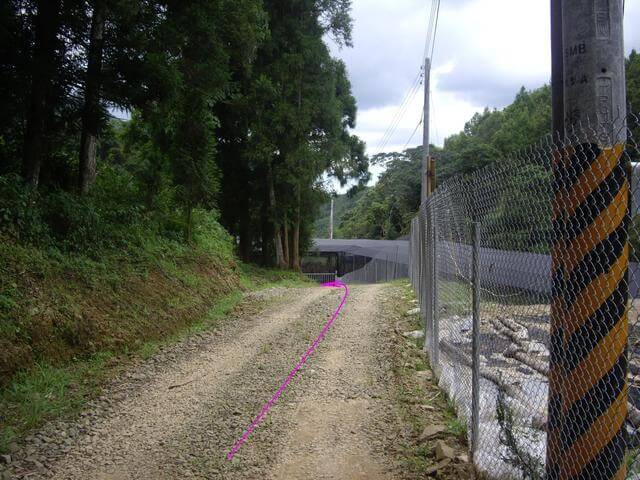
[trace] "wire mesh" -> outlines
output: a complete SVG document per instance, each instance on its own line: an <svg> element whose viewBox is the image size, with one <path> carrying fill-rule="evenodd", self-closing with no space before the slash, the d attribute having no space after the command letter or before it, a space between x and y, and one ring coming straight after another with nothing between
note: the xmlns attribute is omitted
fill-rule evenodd
<svg viewBox="0 0 640 480"><path fill-rule="evenodd" d="M377 240L357 239L353 240L343 239L330 240L324 239L314 239L313 252L332 255L336 256L336 266L340 279L346 283L381 283L409 277L409 242L405 240Z"/></svg>
<svg viewBox="0 0 640 480"><path fill-rule="evenodd" d="M627 140L618 146L587 124L568 133L563 143L547 140L521 154L496 163L473 174L451 178L438 187L413 220L410 241L410 278L423 310L433 309L432 322L425 312L426 348L442 387L454 403L461 418L467 422L470 443L472 426L477 425L477 441L470 447L478 474L491 478L625 478L640 478L640 265L640 223L639 148L633 133L640 131L640 119L630 114L624 128ZM472 225L480 224L479 259L479 347L477 357L472 356L473 318ZM479 402L475 412L472 407L472 366L479 366ZM435 267L430 275L429 263L435 255ZM618 130L611 138L625 138ZM426 301L432 293L435 301Z"/></svg>

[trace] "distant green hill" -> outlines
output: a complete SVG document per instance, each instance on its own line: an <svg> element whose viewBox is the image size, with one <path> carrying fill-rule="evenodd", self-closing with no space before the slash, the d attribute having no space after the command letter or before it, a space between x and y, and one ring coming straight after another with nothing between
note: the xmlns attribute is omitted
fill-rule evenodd
<svg viewBox="0 0 640 480"><path fill-rule="evenodd" d="M334 238L344 238L340 231L339 227L343 217L354 208L359 198L365 193L368 188L360 191L351 197L345 194L334 197ZM330 204L330 200L321 206L315 224L314 236L317 238L329 238Z"/></svg>

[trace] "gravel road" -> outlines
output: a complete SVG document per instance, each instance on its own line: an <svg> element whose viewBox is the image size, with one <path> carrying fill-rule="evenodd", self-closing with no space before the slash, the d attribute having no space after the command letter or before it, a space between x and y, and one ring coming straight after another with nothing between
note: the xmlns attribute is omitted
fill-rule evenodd
<svg viewBox="0 0 640 480"><path fill-rule="evenodd" d="M396 478L397 463L387 453L394 434L395 415L386 388L391 373L384 338L390 333L381 311L386 285L353 286L344 310L319 348L232 461L227 461L225 455L275 391L339 305L344 290L323 288L283 289L273 291L264 308L240 311L218 330L200 334L167 348L136 366L107 387L102 397L92 402L78 420L51 424L30 438L14 455L10 476L5 472L1 478L109 479L175 479L179 478L270 479L373 479Z"/></svg>

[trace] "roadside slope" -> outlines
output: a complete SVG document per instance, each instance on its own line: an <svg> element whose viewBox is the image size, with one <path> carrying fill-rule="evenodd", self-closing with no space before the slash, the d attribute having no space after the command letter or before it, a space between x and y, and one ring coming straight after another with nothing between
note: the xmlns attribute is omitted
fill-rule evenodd
<svg viewBox="0 0 640 480"><path fill-rule="evenodd" d="M345 308L324 341L230 463L225 455L278 387L339 305L343 290L322 288L276 289L260 300L265 308L255 308L251 298L215 331L202 333L162 350L118 379L81 416L80 422L57 422L46 427L15 452L10 471L15 478L96 479L110 480L129 479L215 478L234 479L298 479L309 478L349 480L368 479L424 478L407 466L406 440L417 436L404 419L398 400L397 359L397 343L406 341L397 335L388 299L398 288L386 285L353 286ZM430 444L424 447L425 463L432 454Z"/></svg>

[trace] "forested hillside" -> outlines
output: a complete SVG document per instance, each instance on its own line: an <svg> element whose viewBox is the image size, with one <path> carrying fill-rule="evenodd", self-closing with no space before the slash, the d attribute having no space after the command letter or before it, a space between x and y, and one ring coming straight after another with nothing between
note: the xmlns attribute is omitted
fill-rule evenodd
<svg viewBox="0 0 640 480"><path fill-rule="evenodd" d="M74 1L12 0L1 4L2 43L14 48L2 48L0 89L4 102L4 114L0 120L0 166L3 212L0 231L18 241L89 251L137 239L140 232L190 243L198 229L217 218L239 242L242 259L259 259L263 264L298 267L301 247L307 242L314 219L312 207L323 194L319 180L324 173L341 181L367 179L367 163L362 142L348 132L355 124L356 106L344 64L332 58L323 38L328 35L341 46L351 45L350 1L298 0L293 1L223 0L121 2L117 0ZM112 119L117 112L127 112L128 122Z"/></svg>
<svg viewBox="0 0 640 480"><path fill-rule="evenodd" d="M361 196L364 195L367 188L366 187L355 192L339 195L334 198L334 238L345 238L339 227L346 212L352 210ZM330 218L331 202L330 200L320 206L314 229L314 236L318 238L329 238L329 228Z"/></svg>
<svg viewBox="0 0 640 480"><path fill-rule="evenodd" d="M465 125L464 130L447 138L442 149L431 146L431 151L437 162L437 182L441 183L454 175L467 174L503 159L512 153L521 151L534 144L551 132L551 89L546 85L530 92L522 88L515 98L514 102L502 110L485 110L474 115ZM409 232L410 222L419 206L420 185L419 176L421 147L400 153L391 153L376 156L371 160L387 164L387 171L382 174L378 184L365 190L353 207L342 215L337 231L346 238L394 239ZM626 62L629 111L640 116L640 54L633 50ZM633 131L633 138L640 139L640 131Z"/></svg>
<svg viewBox="0 0 640 480"><path fill-rule="evenodd" d="M283 275L253 269L236 258L282 269L298 270L300 255L311 235L315 210L325 195L322 185L326 178L363 183L369 178L363 142L350 133L356 122L356 106L345 65L331 56L325 37L346 48L351 44L350 0L147 0L139 2L116 0L7 0L0 3L0 93L4 108L0 120L0 404L34 405L37 413L11 416L32 422L6 425L5 407L0 414L0 451L16 431L25 431L57 408L38 388L50 388L51 377L61 381L55 388L65 392L67 383L79 383L84 367L77 363L133 351L198 325L211 323L243 287ZM15 378L20 385L1 390ZM56 398L66 406L67 392ZM80 387L73 392L81 398L86 392Z"/></svg>

